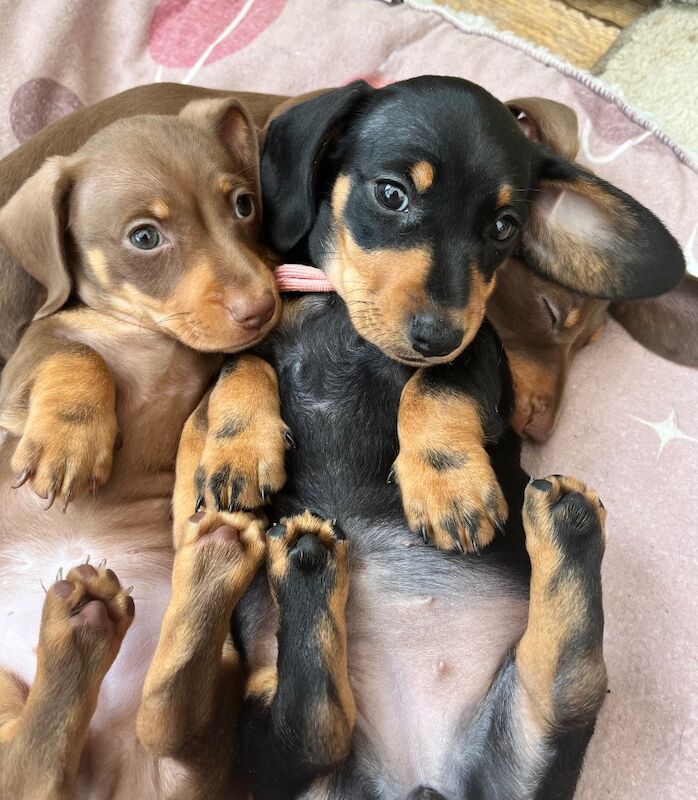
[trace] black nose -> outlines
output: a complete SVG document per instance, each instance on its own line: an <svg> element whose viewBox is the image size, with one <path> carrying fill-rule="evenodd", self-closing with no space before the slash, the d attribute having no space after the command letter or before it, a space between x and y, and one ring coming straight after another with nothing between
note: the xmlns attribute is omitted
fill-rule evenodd
<svg viewBox="0 0 698 800"><path fill-rule="evenodd" d="M459 346L463 338L463 330L454 328L443 319L431 314L418 314L413 317L410 328L410 338L413 348L418 352L427 356L441 356L449 354Z"/></svg>

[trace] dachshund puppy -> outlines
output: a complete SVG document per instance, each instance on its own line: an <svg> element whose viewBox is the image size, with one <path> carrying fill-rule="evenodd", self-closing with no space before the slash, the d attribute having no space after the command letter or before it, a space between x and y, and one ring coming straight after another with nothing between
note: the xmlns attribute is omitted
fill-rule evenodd
<svg viewBox="0 0 698 800"><path fill-rule="evenodd" d="M554 476L527 486L519 465L519 442L507 429L513 390L502 344L482 316L500 264L520 253L537 271L578 291L613 298L667 291L679 281L684 269L681 249L653 215L626 195L546 148L545 121L505 106L466 80L423 77L376 90L359 83L297 105L271 120L261 161L266 236L287 261L307 260L325 270L339 296L308 296L286 304L280 327L262 351L278 374L284 418L296 435L285 486L272 503L266 577L259 576L235 609L234 636L250 672L240 723L239 766L248 775L256 800L284 798L570 798L605 690L600 565L603 548L603 509L595 494L573 480ZM461 498L492 484L486 472L491 464L511 510L505 531L485 553L482 518L462 509ZM195 484L194 457L177 478ZM202 452L217 430L210 428L199 444ZM421 527L423 540L409 531Z"/></svg>
<svg viewBox="0 0 698 800"><path fill-rule="evenodd" d="M165 797L234 791L228 755L233 746L231 725L240 684L238 657L226 643L226 625L214 629L219 657L206 661L211 680L221 683L216 707L206 707L207 685L187 690L194 708L177 709L186 720L187 748L176 750L177 720L152 707L141 714L148 746L158 731L160 746L148 752L136 739L135 721L145 674L152 658L169 591L172 568L170 506L175 455L183 425L221 367L223 356L254 346L272 329L280 314L280 298L263 248L259 245L260 203L258 142L254 123L236 98L192 101L177 117L137 116L112 123L71 155L51 157L0 209L0 235L6 258L30 275L41 304L5 367L0 386L0 424L7 432L0 441L0 570L3 588L0 621L0 798ZM250 515L228 513L190 524L174 570L173 606L179 602L178 635L205 628L206 602L228 617L264 557L262 525ZM285 427L279 418L277 402L269 406L263 440L268 486L276 489L284 482ZM254 357L241 357L240 369L277 385L270 368ZM39 580L63 564L77 565L43 592ZM184 651L173 642L182 680L189 682ZM141 615L134 621L135 604L124 584L133 583Z"/></svg>

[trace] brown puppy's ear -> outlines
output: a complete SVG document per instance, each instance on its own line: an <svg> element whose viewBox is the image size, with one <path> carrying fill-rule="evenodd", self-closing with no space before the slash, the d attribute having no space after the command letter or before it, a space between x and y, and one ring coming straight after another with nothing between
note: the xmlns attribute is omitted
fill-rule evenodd
<svg viewBox="0 0 698 800"><path fill-rule="evenodd" d="M654 214L625 193L594 175L532 143L534 149L534 173L537 177L537 187L531 194L528 219L522 230L521 251L527 265L537 273L571 290L602 299L614 300L635 299L656 296L668 291L678 284L685 271L684 257L679 244Z"/></svg>
<svg viewBox="0 0 698 800"><path fill-rule="evenodd" d="M541 144L548 149L567 159L572 160L576 157L580 145L576 112L566 105L544 98L528 97L515 99L505 103L516 118L522 131L528 138Z"/></svg>
<svg viewBox="0 0 698 800"><path fill-rule="evenodd" d="M65 233L68 211L68 200L72 179L69 160L62 157L55 157L48 160L33 176L28 179L0 210L0 243L7 251L14 262L28 273L46 289L46 296L43 304L35 314L33 319L40 319L56 311L65 304L71 292L72 282L65 254Z"/></svg>
<svg viewBox="0 0 698 800"><path fill-rule="evenodd" d="M311 229L316 213L316 180L323 155L329 143L341 133L343 123L357 107L360 101L373 91L365 81L358 80L342 88L326 92L291 107L273 119L267 128L261 166L267 243L282 254L290 252Z"/></svg>
<svg viewBox="0 0 698 800"><path fill-rule="evenodd" d="M239 100L232 98L208 99L196 100L186 105L179 114L180 118L188 121L217 138L229 152L246 165L254 165L256 171L245 173L259 180L259 142L255 126L247 110Z"/></svg>
<svg viewBox="0 0 698 800"><path fill-rule="evenodd" d="M676 288L660 297L644 300L629 301L611 304L610 313L630 334L634 339L650 350L676 363L698 368L698 279L687 273Z"/></svg>

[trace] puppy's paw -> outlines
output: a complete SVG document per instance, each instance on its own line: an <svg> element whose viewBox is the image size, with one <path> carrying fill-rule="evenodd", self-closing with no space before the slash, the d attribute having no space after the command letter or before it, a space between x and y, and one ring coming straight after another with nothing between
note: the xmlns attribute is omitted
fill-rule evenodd
<svg viewBox="0 0 698 800"><path fill-rule="evenodd" d="M431 541L439 549L461 552L479 552L491 542L497 531L502 529L507 517L507 505L485 450L478 445L459 452L444 450L401 450L394 465L394 474L401 492L406 519L410 529L421 535L425 543Z"/></svg>
<svg viewBox="0 0 698 800"><path fill-rule="evenodd" d="M47 510L58 498L64 509L87 489L93 490L105 483L111 472L113 454L118 433L117 418L113 409L106 410L98 405L82 404L72 406L66 402L59 406L45 402L34 402L10 465L17 476L16 488L28 482L35 493L47 500Z"/></svg>
<svg viewBox="0 0 698 800"><path fill-rule="evenodd" d="M325 603L331 594L337 592L346 595L349 575L348 558L348 545L345 534L332 522L318 518L306 510L305 514L283 519L267 532L267 571L272 592L277 602L283 603L287 593L296 581L315 585L318 590L318 601Z"/></svg>
<svg viewBox="0 0 698 800"><path fill-rule="evenodd" d="M269 497L279 491L286 482L285 459L286 450L294 444L288 428L279 415L260 410L252 415L246 417L230 415L209 421L209 429L200 461L195 474L197 497L197 510L204 508L213 511L253 510L267 503Z"/></svg>
<svg viewBox="0 0 698 800"><path fill-rule="evenodd" d="M49 668L65 669L82 678L99 682L114 661L124 637L134 618L135 606L129 589L124 589L115 573L103 563L96 568L87 563L72 568L64 579L60 570L56 582L47 591L43 608L38 653L39 662Z"/></svg>
<svg viewBox="0 0 698 800"><path fill-rule="evenodd" d="M604 530L606 511L597 494L575 478L556 475L531 481L525 491L523 511L523 519L526 536L526 545L533 564L542 564L550 562L551 569L556 568L567 556L576 560L584 559L586 554L592 551L597 552L600 560L605 542Z"/></svg>
<svg viewBox="0 0 698 800"><path fill-rule="evenodd" d="M175 592L186 588L187 592L199 590L209 593L220 588L226 595L237 599L242 596L264 560L265 550L264 526L261 521L249 513L197 512L189 520L183 531L175 557L173 572L173 586Z"/></svg>
<svg viewBox="0 0 698 800"><path fill-rule="evenodd" d="M285 451L295 444L290 432L280 415L280 405L276 375L270 365L256 356L244 355L238 357L225 368L211 394L206 413L206 433L203 450L195 473L196 511L204 507L210 511L253 510L265 504L271 494L276 493L286 482Z"/></svg>

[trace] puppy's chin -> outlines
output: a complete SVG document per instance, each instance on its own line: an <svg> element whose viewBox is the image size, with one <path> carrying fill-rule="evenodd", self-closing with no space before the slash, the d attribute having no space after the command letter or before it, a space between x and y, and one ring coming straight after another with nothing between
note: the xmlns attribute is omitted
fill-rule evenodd
<svg viewBox="0 0 698 800"><path fill-rule="evenodd" d="M246 350L258 344L272 331L279 319L281 311L280 305L276 310L273 317L259 329L252 330L246 329L226 317L220 320L203 319L190 316L186 322L177 324L171 324L167 322L161 325L161 329L187 347L201 352L234 353Z"/></svg>

